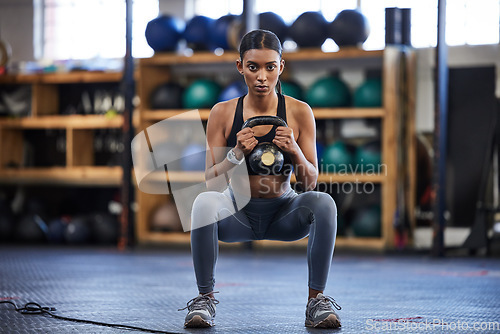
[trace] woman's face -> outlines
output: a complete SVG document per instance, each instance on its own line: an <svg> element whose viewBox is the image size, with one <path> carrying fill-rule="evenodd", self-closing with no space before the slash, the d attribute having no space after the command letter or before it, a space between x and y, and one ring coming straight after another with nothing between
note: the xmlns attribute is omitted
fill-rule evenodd
<svg viewBox="0 0 500 334"><path fill-rule="evenodd" d="M237 65L239 72L243 75L249 91L249 94L256 95L267 95L273 92L280 76L284 68L284 60L280 59L279 53L270 49L252 49L245 52L243 56L243 60L238 60Z"/></svg>

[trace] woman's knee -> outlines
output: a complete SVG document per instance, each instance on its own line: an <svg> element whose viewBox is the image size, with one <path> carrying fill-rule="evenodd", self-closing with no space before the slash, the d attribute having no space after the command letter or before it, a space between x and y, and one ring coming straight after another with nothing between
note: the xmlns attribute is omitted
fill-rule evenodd
<svg viewBox="0 0 500 334"><path fill-rule="evenodd" d="M209 191L200 194L197 196L193 203L191 215L191 230L197 229L217 222L218 216L218 211L220 210L221 200L222 202L221 196L225 196L218 192L213 191Z"/></svg>
<svg viewBox="0 0 500 334"><path fill-rule="evenodd" d="M321 233L330 233L326 231L332 231L332 233L336 233L337 225L337 209L336 204L332 197L329 194L320 192L308 192L306 204L310 209L314 217L314 222Z"/></svg>
<svg viewBox="0 0 500 334"><path fill-rule="evenodd" d="M323 192L313 191L308 192L304 193L300 196L304 196L304 202L306 206L310 208L312 212L316 214L324 212L325 213L331 214L335 216L337 215L337 209L336 204L332 197L328 194Z"/></svg>

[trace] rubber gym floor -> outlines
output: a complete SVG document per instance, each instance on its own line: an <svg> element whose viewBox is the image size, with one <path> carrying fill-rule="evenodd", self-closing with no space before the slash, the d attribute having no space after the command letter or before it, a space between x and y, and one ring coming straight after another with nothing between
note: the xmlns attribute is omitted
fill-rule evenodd
<svg viewBox="0 0 500 334"><path fill-rule="evenodd" d="M59 316L140 327L171 333L444 333L500 333L500 259L488 257L456 257L434 258L424 254L365 254L336 251L332 264L328 285L325 294L330 295L341 305L342 328L337 330L319 330L304 327L304 315L307 293L307 268L305 251L284 252L268 251L240 251L221 249L216 274L216 296L220 303L217 308L216 326L209 329L183 329L183 321L186 311L177 311L197 294L191 257L188 250L142 249L120 252L113 248L66 248L7 246L0 246L0 301L12 301L19 307L34 301L42 306L57 308L52 313ZM142 331L61 320L46 315L17 313L12 305L0 303L0 333L117 333Z"/></svg>

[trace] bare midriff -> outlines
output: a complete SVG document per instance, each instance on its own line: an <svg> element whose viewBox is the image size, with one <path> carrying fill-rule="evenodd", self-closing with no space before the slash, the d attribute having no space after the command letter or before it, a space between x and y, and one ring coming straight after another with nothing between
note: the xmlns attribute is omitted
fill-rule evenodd
<svg viewBox="0 0 500 334"><path fill-rule="evenodd" d="M250 175L249 177L251 198L271 198L278 197L290 188L290 175Z"/></svg>

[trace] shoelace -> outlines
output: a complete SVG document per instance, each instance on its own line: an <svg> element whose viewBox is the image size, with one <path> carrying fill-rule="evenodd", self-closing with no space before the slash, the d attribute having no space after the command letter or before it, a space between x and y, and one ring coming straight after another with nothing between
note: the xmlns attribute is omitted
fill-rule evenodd
<svg viewBox="0 0 500 334"><path fill-rule="evenodd" d="M188 309L188 311L191 311L195 309L203 309L207 303L211 306L210 303L217 305L219 302L218 300L209 296L210 293L206 293L191 299L187 302L187 306L181 309L178 309L178 311L182 311L183 310ZM219 293L217 290L216 292L212 292L215 294L215 293Z"/></svg>
<svg viewBox="0 0 500 334"><path fill-rule="evenodd" d="M336 309L341 311L341 307L332 297L323 295L322 297L317 297L318 301L313 305L311 307L311 313L314 313L320 310L328 310L332 307L329 305L331 305Z"/></svg>

